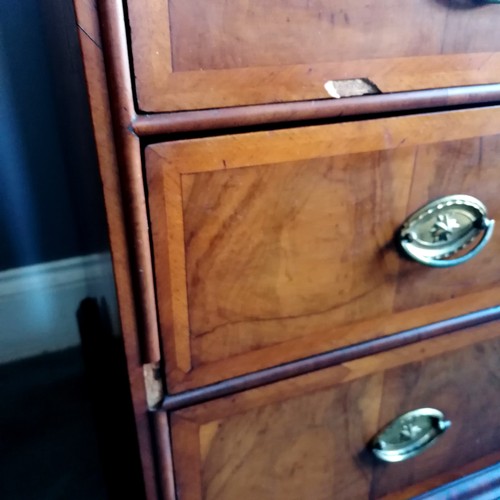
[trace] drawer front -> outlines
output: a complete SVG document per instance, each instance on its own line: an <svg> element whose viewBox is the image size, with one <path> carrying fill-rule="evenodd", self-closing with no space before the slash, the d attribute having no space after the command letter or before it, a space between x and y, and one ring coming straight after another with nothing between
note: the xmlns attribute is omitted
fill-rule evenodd
<svg viewBox="0 0 500 500"><path fill-rule="evenodd" d="M493 323L335 367L176 412L171 417L174 460L179 500L274 500L278 499L297 500L362 500L380 498L409 498L408 491L415 495L456 478L457 471L467 468L468 473L497 461L500 448L500 430L497 404L500 399L500 354L499 325ZM440 410L453 425L432 445L419 455L399 463L382 462L375 458L367 445L378 432L397 417L412 410L429 407Z"/></svg>
<svg viewBox="0 0 500 500"><path fill-rule="evenodd" d="M140 108L145 111L160 111L198 109L327 98L331 95L325 89L325 83L332 80L367 79L383 92L500 82L500 36L497 28L500 23L500 6L472 0L281 0L231 0L127 0L132 36L133 62ZM337 92L352 92L354 87L337 85Z"/></svg>
<svg viewBox="0 0 500 500"><path fill-rule="evenodd" d="M173 392L430 323L500 303L499 235L498 230L484 250L469 262L450 269L435 269L401 258L394 244L394 235L408 215L435 198L461 193L477 197L487 206L491 217L500 216L499 180L500 164L500 108L387 119L167 143L147 147L146 160L161 328L168 362L170 388Z"/></svg>

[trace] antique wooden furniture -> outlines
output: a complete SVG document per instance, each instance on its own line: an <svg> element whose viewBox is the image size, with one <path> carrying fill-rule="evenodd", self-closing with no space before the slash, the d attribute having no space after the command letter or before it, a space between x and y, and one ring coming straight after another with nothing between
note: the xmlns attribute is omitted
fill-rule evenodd
<svg viewBox="0 0 500 500"><path fill-rule="evenodd" d="M296 499L441 498L451 492L459 498L498 498L500 490L499 456L500 346L500 236L493 223L500 214L500 33L500 5L487 0L349 0L126 0L75 0L110 232L123 331L148 499Z"/></svg>

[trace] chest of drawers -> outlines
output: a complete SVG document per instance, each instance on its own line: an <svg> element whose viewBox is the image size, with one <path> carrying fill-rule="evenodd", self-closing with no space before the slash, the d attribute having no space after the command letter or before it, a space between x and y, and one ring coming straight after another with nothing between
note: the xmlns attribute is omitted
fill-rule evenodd
<svg viewBox="0 0 500 500"><path fill-rule="evenodd" d="M492 221L500 212L500 83L500 6L496 2L283 0L270 1L132 0L75 1L109 223L119 302L147 494L150 499L329 499L408 498L441 487L469 497L481 490L494 499L500 473L493 466L500 456L499 400L500 239ZM442 489L429 497L444 498Z"/></svg>

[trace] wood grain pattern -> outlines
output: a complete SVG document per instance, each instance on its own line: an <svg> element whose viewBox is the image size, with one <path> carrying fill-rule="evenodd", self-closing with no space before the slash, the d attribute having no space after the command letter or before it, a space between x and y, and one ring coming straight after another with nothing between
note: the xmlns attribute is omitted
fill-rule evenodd
<svg viewBox="0 0 500 500"><path fill-rule="evenodd" d="M498 70L500 39L497 35L500 12L497 6L450 0L425 0L417 4L411 0L358 1L346 0L282 0L270 2L178 0L128 0L132 39L133 58L140 109L151 112L196 109L329 98L323 84L329 80L368 78L384 92L389 92L496 82L500 80Z"/></svg>
<svg viewBox="0 0 500 500"><path fill-rule="evenodd" d="M412 178L415 153L410 147L371 154L350 155L281 164L274 169L257 167L183 176L184 219L189 313L193 365L200 365L302 336L308 332L314 332L392 312L400 258L393 250L384 249L392 240L395 228L406 218L406 207Z"/></svg>
<svg viewBox="0 0 500 500"><path fill-rule="evenodd" d="M493 323L419 344L382 353L368 358L175 412L172 416L174 462L182 465L176 469L179 500L252 498L273 499L374 499L386 496L483 458L482 465L495 460L500 438L495 405L490 404L500 396L498 356L500 349L498 324ZM431 406L441 409L454 424L436 445L419 456L404 463L387 465L377 462L366 449L366 444L380 428L399 415L412 409Z"/></svg>
<svg viewBox="0 0 500 500"><path fill-rule="evenodd" d="M458 330L469 328L490 322L500 320L500 306L456 317L379 338L351 346L286 363L279 365L279 358L276 366L244 374L220 382L175 394L167 394L160 405L163 410L172 411L203 403L210 400L226 396L273 383L349 362L353 360L375 355L388 350L398 348L441 336L445 336ZM237 365L233 362L228 369ZM209 367L217 367L217 363ZM262 357L262 351L257 353Z"/></svg>
<svg viewBox="0 0 500 500"><path fill-rule="evenodd" d="M160 316L167 360L169 391L175 392L296 359L407 329L497 304L500 295L494 257L500 246L500 238L495 236L487 249L473 262L451 270L437 270L406 262L398 256L392 242L395 231L410 213L437 196L463 192L480 197L490 209L492 218L500 211L500 204L495 190L500 142L496 108L423 115L166 143L147 147L146 154L150 209L155 253Z"/></svg>
<svg viewBox="0 0 500 500"><path fill-rule="evenodd" d="M126 210L126 205L121 187L121 172L114 139L111 109L101 40L96 2L92 0L75 0L74 4L76 12L90 107L95 135L99 166L109 227L109 233L123 340L126 352L130 387L135 415L137 434L145 483L145 495L148 500L155 500L160 498L157 488L156 467L145 390L143 374L143 353L139 332L143 332L136 302L136 291L131 272L133 256L129 246ZM173 470L164 469L164 500L173 500ZM164 427L164 432L168 433L168 423L162 420L156 428ZM169 460L164 446L163 460Z"/></svg>
<svg viewBox="0 0 500 500"><path fill-rule="evenodd" d="M453 142L449 142L431 147L427 146L419 148L415 162L416 174L413 181L408 207L409 212L418 209L424 199L435 199L447 193L466 193L484 200L494 213L500 213L500 206L494 202L498 198L496 185L500 168L498 161L500 154L500 139L496 136ZM495 237L490 248L476 259L460 267L458 274L448 269L439 274L439 279L425 268L416 273L414 267L407 261L401 267L394 310L401 310L445 300L467 293L473 289L495 287L500 284L500 275L494 272L496 256L500 250L500 239ZM426 171L425 176L417 173Z"/></svg>
<svg viewBox="0 0 500 500"><path fill-rule="evenodd" d="M494 52L500 50L500 37L496 36L500 13L494 6L483 8L453 9L453 1L443 2L427 0L417 3L410 0L359 1L355 0L276 0L270 4L265 0L259 0L248 3L243 0L228 2L217 0L206 2L198 0L169 0L173 70L182 72L191 71L275 66L277 58L283 66L367 59L384 59L436 54ZM193 39L198 43L193 50Z"/></svg>

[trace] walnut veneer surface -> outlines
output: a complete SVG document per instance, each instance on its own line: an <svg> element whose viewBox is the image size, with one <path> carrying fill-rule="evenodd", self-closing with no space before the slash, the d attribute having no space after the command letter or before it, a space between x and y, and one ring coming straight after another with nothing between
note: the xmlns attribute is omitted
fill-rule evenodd
<svg viewBox="0 0 500 500"><path fill-rule="evenodd" d="M454 338L438 338L419 345L398 349L223 399L210 402L174 413L172 419L174 457L177 469L179 498L183 500L282 499L346 500L379 498L400 491L396 498L406 498L404 489L488 455L491 464L496 462L500 448L500 428L497 424L497 406L491 403L500 399L500 377L498 325L492 324L454 334ZM420 456L402 463L384 464L374 459L365 446L378 431L398 415L414 409L427 406L440 408L452 422L451 428L435 445Z"/></svg>
<svg viewBox="0 0 500 500"><path fill-rule="evenodd" d="M480 470L479 474L427 494L424 498L498 498L500 468L484 469L500 459L499 397L500 273L498 258L500 239L496 233L484 250L471 261L453 269L432 269L403 258L394 245L394 235L409 214L437 197L454 194L474 195L487 205L490 217L499 218L500 120L500 5L476 0L365 0L234 0L75 0L76 10L107 210L121 318L147 498L151 500L338 499L409 498ZM431 405L443 411L454 425L424 454L401 464L381 464L369 453L368 442L385 424L406 411ZM324 85L328 80L370 79L372 95L330 100Z"/></svg>
<svg viewBox="0 0 500 500"><path fill-rule="evenodd" d="M330 97L324 87L326 81L359 78L367 78L383 92L389 92L494 82L500 81L500 41L497 31L500 20L500 8L472 0L383 0L231 0L128 0L128 8L132 32L133 63L140 109L149 112L195 109L324 98Z"/></svg>
<svg viewBox="0 0 500 500"><path fill-rule="evenodd" d="M451 269L432 269L401 258L392 239L406 217L433 198L463 192L480 198L488 207L493 217L500 212L497 182L500 165L500 109L487 109L406 117L164 143L146 148L146 165L156 269L160 319L169 387L173 392L288 361L497 304L500 296L498 267L495 258L500 249L500 238L496 235L483 253L467 264Z"/></svg>

